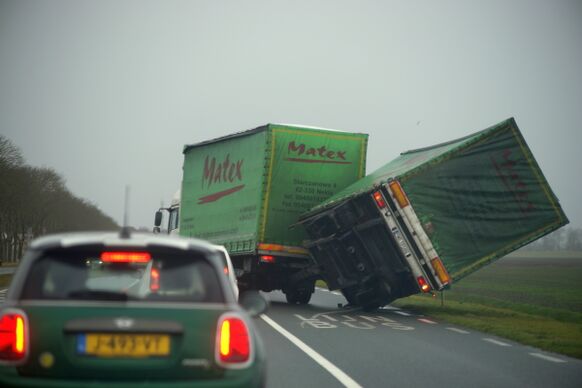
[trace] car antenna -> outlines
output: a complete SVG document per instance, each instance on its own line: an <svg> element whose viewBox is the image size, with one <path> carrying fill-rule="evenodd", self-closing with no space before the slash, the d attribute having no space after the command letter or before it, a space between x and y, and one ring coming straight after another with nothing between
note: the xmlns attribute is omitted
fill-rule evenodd
<svg viewBox="0 0 582 388"><path fill-rule="evenodd" d="M124 238L125 239L130 238L130 228L128 224L129 220L129 200L130 186L126 184L125 189L125 201L124 208L123 225L120 232L120 238Z"/></svg>

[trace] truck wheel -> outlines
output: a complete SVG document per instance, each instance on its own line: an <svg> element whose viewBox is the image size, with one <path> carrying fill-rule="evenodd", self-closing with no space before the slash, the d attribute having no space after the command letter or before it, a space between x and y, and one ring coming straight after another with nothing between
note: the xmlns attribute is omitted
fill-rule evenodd
<svg viewBox="0 0 582 388"><path fill-rule="evenodd" d="M290 304L308 304L311 298L312 294L311 290L305 289L296 289L292 290L289 290L285 293L287 302Z"/></svg>
<svg viewBox="0 0 582 388"><path fill-rule="evenodd" d="M298 301L299 304L304 304L302 305L308 304L311 298L312 294L312 293L307 290L306 290L299 294Z"/></svg>
<svg viewBox="0 0 582 388"><path fill-rule="evenodd" d="M292 291L290 291L285 294L287 302L290 304L297 304L298 302L297 296L296 292Z"/></svg>
<svg viewBox="0 0 582 388"><path fill-rule="evenodd" d="M340 290L350 305L356 306L358 305L356 293L358 289L353 288L345 288Z"/></svg>

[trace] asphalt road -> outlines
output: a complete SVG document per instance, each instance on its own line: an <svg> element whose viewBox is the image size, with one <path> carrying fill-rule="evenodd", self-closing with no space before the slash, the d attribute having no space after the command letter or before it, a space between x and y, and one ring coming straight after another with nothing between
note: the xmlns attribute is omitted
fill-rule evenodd
<svg viewBox="0 0 582 388"><path fill-rule="evenodd" d="M501 338L451 325L404 311L391 308L370 312L337 307L338 303L345 303L343 296L317 289L309 306L287 305L283 294L276 292L265 294L272 302L266 314L254 321L262 335L268 354L268 387L378 387L437 386L460 387L582 387L582 361L546 352Z"/></svg>
<svg viewBox="0 0 582 388"><path fill-rule="evenodd" d="M268 362L267 387L409 387L432 386L463 387L582 387L582 361L524 346L508 340L445 323L390 307L372 312L338 307L338 303L345 303L343 296L323 290L317 290L308 306L288 305L282 292L264 294L272 302L267 313L254 319L267 350ZM0 304L4 298L5 289L0 289Z"/></svg>

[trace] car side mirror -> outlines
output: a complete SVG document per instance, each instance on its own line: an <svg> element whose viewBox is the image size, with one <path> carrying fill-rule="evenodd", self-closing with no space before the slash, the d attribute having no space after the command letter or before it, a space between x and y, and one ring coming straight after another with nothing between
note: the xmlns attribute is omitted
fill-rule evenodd
<svg viewBox="0 0 582 388"><path fill-rule="evenodd" d="M252 317L257 316L263 313L267 310L268 306L268 302L259 292L250 290L252 291L247 291L242 294L239 299L239 303Z"/></svg>
<svg viewBox="0 0 582 388"><path fill-rule="evenodd" d="M162 219L162 213L159 209L157 212L156 210L155 217L154 226L157 227L159 227L161 225Z"/></svg>

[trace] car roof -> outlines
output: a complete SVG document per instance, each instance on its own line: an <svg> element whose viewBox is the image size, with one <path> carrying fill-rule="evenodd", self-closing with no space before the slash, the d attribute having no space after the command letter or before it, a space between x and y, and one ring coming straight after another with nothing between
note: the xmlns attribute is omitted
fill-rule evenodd
<svg viewBox="0 0 582 388"><path fill-rule="evenodd" d="M95 245L111 246L120 247L124 246L133 247L146 247L154 245L186 251L193 249L199 251L213 252L216 250L215 246L205 241L197 239L144 233L130 233L129 236L121 233L113 232L77 232L73 233L56 234L38 238L31 243L30 248L36 250L41 250L57 248L67 248L80 246Z"/></svg>
<svg viewBox="0 0 582 388"><path fill-rule="evenodd" d="M217 245L213 244L212 247L217 250L227 255L229 255L227 250L224 246L220 245Z"/></svg>
<svg viewBox="0 0 582 388"><path fill-rule="evenodd" d="M192 251L209 256L217 255L217 250L214 245L199 239L144 233L137 233L103 232L71 232L67 233L49 235L32 240L26 252L37 252L31 255L27 253L23 258L12 280L10 288L5 300L5 304L13 302L22 289L28 272L33 264L39 257L38 253L53 249L97 246L121 248L126 247L131 249L137 247L146 249L150 247L175 249L187 252ZM221 288L229 287L227 280L219 276ZM219 273L221 266L213 260L209 260ZM233 302L228 295L227 302Z"/></svg>

